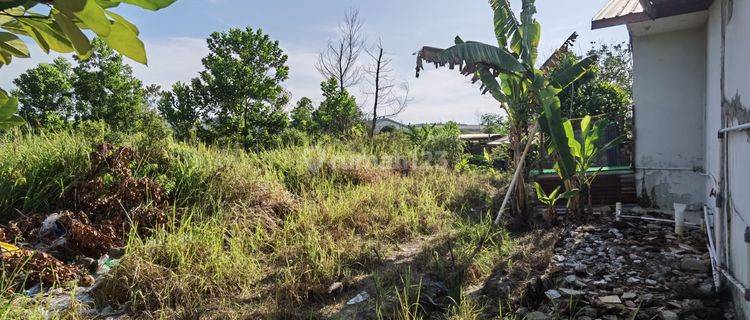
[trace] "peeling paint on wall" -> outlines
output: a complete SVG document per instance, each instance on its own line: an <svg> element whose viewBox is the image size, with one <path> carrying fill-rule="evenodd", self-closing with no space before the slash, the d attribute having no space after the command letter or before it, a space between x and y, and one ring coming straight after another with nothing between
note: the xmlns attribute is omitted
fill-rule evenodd
<svg viewBox="0 0 750 320"><path fill-rule="evenodd" d="M702 210L702 199L696 197L695 193L691 187L700 184L703 178L694 172L686 171L660 171L640 170L637 180L638 195L640 195L639 204L662 209L671 209L674 203L680 203L687 204L690 210Z"/></svg>
<svg viewBox="0 0 750 320"><path fill-rule="evenodd" d="M741 97L738 92L730 101L725 98L722 104L722 111L725 118L725 126L740 125L750 123L750 110L744 106L741 101ZM750 138L750 131L746 131L748 138Z"/></svg>

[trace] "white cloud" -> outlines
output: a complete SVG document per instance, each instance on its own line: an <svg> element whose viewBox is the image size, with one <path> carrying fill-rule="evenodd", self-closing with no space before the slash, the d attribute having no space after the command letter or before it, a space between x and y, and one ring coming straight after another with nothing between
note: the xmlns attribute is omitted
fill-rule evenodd
<svg viewBox="0 0 750 320"><path fill-rule="evenodd" d="M130 61L127 62L133 67L134 74L146 84L156 84L161 85L164 89L168 88L174 83L178 81L186 82L197 76L198 72L202 70L201 59L209 53L205 39L181 37L180 38L152 39L145 41L149 59L149 65L147 66Z"/></svg>
<svg viewBox="0 0 750 320"><path fill-rule="evenodd" d="M410 81L412 90L411 95L413 99L406 111L397 117L401 120L408 123L455 121L465 123L477 123L480 114L487 113L501 113L498 103L488 95L481 95L479 84L472 85L468 78L464 77L456 70L441 69L435 70L431 65L426 65L426 70L422 72L419 79Z"/></svg>

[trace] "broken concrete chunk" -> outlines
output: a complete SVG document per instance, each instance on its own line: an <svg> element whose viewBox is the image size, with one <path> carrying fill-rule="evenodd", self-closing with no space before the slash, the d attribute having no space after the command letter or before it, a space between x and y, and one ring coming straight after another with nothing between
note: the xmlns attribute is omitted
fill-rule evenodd
<svg viewBox="0 0 750 320"><path fill-rule="evenodd" d="M708 261L692 258L686 258L681 261L680 265L680 269L687 272L708 272L709 268Z"/></svg>
<svg viewBox="0 0 750 320"><path fill-rule="evenodd" d="M559 291L566 297L576 297L583 296L585 293L586 292L578 290L565 288L560 288Z"/></svg>
<svg viewBox="0 0 750 320"><path fill-rule="evenodd" d="M570 275L565 277L565 282L568 283L575 283L577 281L577 277L574 275Z"/></svg>
<svg viewBox="0 0 750 320"><path fill-rule="evenodd" d="M664 320L679 320L679 319L678 315L674 312L666 310L661 312L661 319Z"/></svg>
<svg viewBox="0 0 750 320"><path fill-rule="evenodd" d="M614 295L601 297L600 296L599 301L605 304L621 304L622 302L619 296Z"/></svg>
<svg viewBox="0 0 750 320"><path fill-rule="evenodd" d="M526 315L525 319L532 320L546 320L550 318L544 313L539 311L533 311L535 312L531 312Z"/></svg>
<svg viewBox="0 0 750 320"><path fill-rule="evenodd" d="M637 297L637 295L633 292L627 292L622 295L622 299L627 300L631 300Z"/></svg>

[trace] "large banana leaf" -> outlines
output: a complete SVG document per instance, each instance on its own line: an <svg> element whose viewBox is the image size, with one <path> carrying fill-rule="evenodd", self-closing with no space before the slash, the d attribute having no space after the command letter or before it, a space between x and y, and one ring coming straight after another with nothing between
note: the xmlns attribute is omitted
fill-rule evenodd
<svg viewBox="0 0 750 320"><path fill-rule="evenodd" d="M476 82L478 79L482 84L482 94L489 92L497 101L503 103L507 103L509 100L503 91L501 86L496 77L489 69L484 66L480 66L477 70L473 82Z"/></svg>
<svg viewBox="0 0 750 320"><path fill-rule="evenodd" d="M549 57L541 67L540 69L546 73L549 73L550 71L555 69L568 52L570 52L570 49L574 44L578 37L577 32L573 32L560 46L553 54L549 56Z"/></svg>
<svg viewBox="0 0 750 320"><path fill-rule="evenodd" d="M417 77L423 68L422 64L424 60L437 66L443 66L448 65L452 70L456 66L460 66L463 74L473 74L479 64L485 65L488 69L499 72L504 72L517 73L524 72L526 69L515 57L504 49L478 42L470 42L460 43L444 50L431 47L425 47L418 53L417 73ZM465 68L469 68L470 72L466 72Z"/></svg>
<svg viewBox="0 0 750 320"><path fill-rule="evenodd" d="M500 47L507 48L510 46L511 42L520 43L520 24L516 19L512 11L510 4L508 0L491 0L490 3L494 13L494 20L495 34Z"/></svg>
<svg viewBox="0 0 750 320"><path fill-rule="evenodd" d="M544 123L540 126L545 129L550 138L551 149L555 151L556 155L559 159L557 168L562 179L566 180L574 176L576 169L576 162L569 144L568 137L566 133L565 126L560 109L560 101L557 95L560 90L551 86L542 90L541 94L543 113L539 121Z"/></svg>
<svg viewBox="0 0 750 320"><path fill-rule="evenodd" d="M574 82L579 79L587 73L596 65L598 58L596 55L592 55L569 67L556 73L550 80L551 84L560 89L564 89L571 85Z"/></svg>
<svg viewBox="0 0 750 320"><path fill-rule="evenodd" d="M535 5L535 0L523 0L522 5L520 30L522 42L519 49L520 49L519 53L523 61L528 65L534 66L538 55L538 47L541 36L541 25L534 17L537 11ZM516 48L518 45L514 45Z"/></svg>

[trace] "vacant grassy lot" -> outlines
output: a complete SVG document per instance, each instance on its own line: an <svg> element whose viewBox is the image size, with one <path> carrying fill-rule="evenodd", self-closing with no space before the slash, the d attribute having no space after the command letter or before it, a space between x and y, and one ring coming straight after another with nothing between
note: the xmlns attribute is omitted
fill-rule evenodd
<svg viewBox="0 0 750 320"><path fill-rule="evenodd" d="M342 315L339 305L363 289L373 297L363 304L379 318L408 318L431 313L424 307L416 307L412 298L423 280L444 283L453 302L437 313L462 319L478 312L478 307L463 298L462 289L489 275L500 261L504 261L514 244L503 231L496 231L475 262L465 266L464 262L487 227L486 222L497 201L498 188L504 186L504 176L477 171L461 172L419 161L423 151L388 139L287 147L268 152L248 153L167 141L151 141L145 136L121 137L102 161L95 159L103 138L65 133L10 138L0 146L0 204L3 226L22 218L64 211L85 211L93 226L107 212L81 204L81 179L99 182L98 199L115 200L127 218L120 233L127 252L116 267L99 279L92 293L96 307L125 308L131 316L149 318L312 318ZM37 281L22 269L11 270L5 266L1 284L4 318L44 318L50 302L43 294L31 299L20 293ZM128 178L138 181L149 189L133 203L133 190L121 190ZM74 304L71 310L51 314L60 318L86 318L80 312L91 306ZM125 146L133 155L119 164L112 161L118 146ZM149 224L137 219L144 210L161 216ZM81 282L79 274L76 278L52 284L69 289ZM92 170L103 164L128 168ZM399 263L396 254L408 255L408 263ZM74 258L64 262L75 266ZM110 246L117 247L117 238Z"/></svg>

